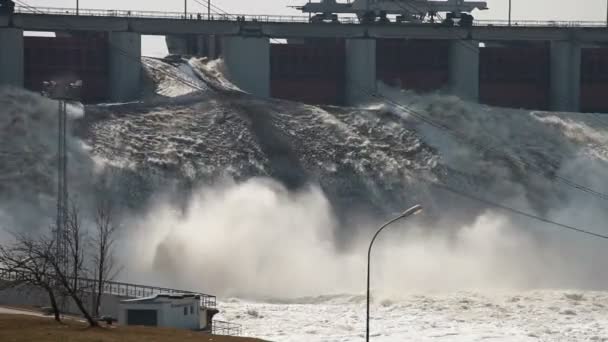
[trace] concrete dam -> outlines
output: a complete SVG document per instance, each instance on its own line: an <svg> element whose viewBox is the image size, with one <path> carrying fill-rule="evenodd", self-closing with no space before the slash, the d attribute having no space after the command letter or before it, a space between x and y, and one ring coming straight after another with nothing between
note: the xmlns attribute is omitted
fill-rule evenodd
<svg viewBox="0 0 608 342"><path fill-rule="evenodd" d="M0 84L11 84L39 92L43 81L56 78L83 79L83 98L84 102L127 101L138 98L142 88L141 35L166 35L170 53L223 58L228 73L232 81L242 89L260 97L272 97L318 104L348 105L376 93L377 81L421 93L441 90L468 100L496 106L545 110L599 112L608 112L608 46L608 29L597 24L532 22L509 26L498 23L477 22L471 27L446 27L430 24L411 24L309 23L299 17L246 16L213 20L186 18L178 13L169 14L123 11L80 10L79 15L60 9L44 9L33 13L26 11L0 15ZM24 37L24 31L56 31L56 37Z"/></svg>

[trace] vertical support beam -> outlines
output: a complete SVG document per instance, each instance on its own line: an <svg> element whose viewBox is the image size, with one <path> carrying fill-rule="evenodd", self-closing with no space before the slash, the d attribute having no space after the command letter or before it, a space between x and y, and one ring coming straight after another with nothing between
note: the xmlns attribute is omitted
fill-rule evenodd
<svg viewBox="0 0 608 342"><path fill-rule="evenodd" d="M551 44L551 84L550 89L551 105L551 109L557 111L563 111L576 112L580 111L581 64L581 48L580 44L570 41L553 41Z"/></svg>
<svg viewBox="0 0 608 342"><path fill-rule="evenodd" d="M474 40L454 40L450 42L449 57L449 84L450 92L464 100L478 102L479 98L479 42Z"/></svg>
<svg viewBox="0 0 608 342"><path fill-rule="evenodd" d="M207 56L211 59L217 59L219 56L218 50L216 44L216 35L208 35L207 38Z"/></svg>
<svg viewBox="0 0 608 342"><path fill-rule="evenodd" d="M141 58L141 37L138 33L128 32L111 32L109 35L109 64L110 100L118 102L134 100L140 96L141 78L142 73Z"/></svg>
<svg viewBox="0 0 608 342"><path fill-rule="evenodd" d="M0 85L10 85L18 87L24 87L24 45L23 30L14 28L0 28Z"/></svg>
<svg viewBox="0 0 608 342"><path fill-rule="evenodd" d="M167 45L168 51L171 54L180 55L184 55L188 54L188 37L185 35L166 35L165 40Z"/></svg>
<svg viewBox="0 0 608 342"><path fill-rule="evenodd" d="M237 86L244 91L259 97L270 97L270 43L268 38L259 37L225 36L222 41L223 49L222 51L225 64L230 80Z"/></svg>
<svg viewBox="0 0 608 342"><path fill-rule="evenodd" d="M208 36L204 35L196 35L195 37L194 35L195 45L195 50L196 50L194 55L199 56L207 56L208 54Z"/></svg>
<svg viewBox="0 0 608 342"><path fill-rule="evenodd" d="M376 39L350 39L346 41L346 103L352 105L368 99L377 92L376 57Z"/></svg>

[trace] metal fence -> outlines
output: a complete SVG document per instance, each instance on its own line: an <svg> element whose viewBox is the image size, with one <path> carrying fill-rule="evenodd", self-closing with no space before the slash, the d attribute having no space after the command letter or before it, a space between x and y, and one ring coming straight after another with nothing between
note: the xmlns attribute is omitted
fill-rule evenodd
<svg viewBox="0 0 608 342"><path fill-rule="evenodd" d="M209 17L205 14L201 13L189 13L185 16L183 12L143 11L100 9L79 9L78 11L74 8L61 8L30 6L15 6L15 13L75 16L111 17L124 18L154 18L163 19L186 20L219 21L240 21L274 23L309 23L309 17L304 15L293 16L281 15L261 15L217 13L213 14ZM519 20L510 22L507 20L475 20L473 25L480 27L490 27L494 26L503 27L511 26L512 27L607 27L608 25L606 21L558 21L536 20ZM359 22L355 16L340 16L340 23L345 24L358 24ZM420 23L403 22L405 23L390 23L393 25L420 25ZM442 25L439 23L435 23L437 26ZM431 25L429 22L424 24Z"/></svg>
<svg viewBox="0 0 608 342"><path fill-rule="evenodd" d="M158 287L119 282L111 281L106 281L103 287L103 294L113 295L134 298L139 298L148 297L161 294L175 295L182 294L190 294L199 295L201 299L201 306L208 308L215 308L217 304L216 296L205 294L198 292ZM27 279L31 276L24 271L10 270L0 268L0 280L12 282ZM97 280L85 278L78 278L78 287L82 289L92 290L97 290L99 282Z"/></svg>
<svg viewBox="0 0 608 342"><path fill-rule="evenodd" d="M222 321L214 320L212 323L212 334L217 335L238 336L242 336L242 326L239 324Z"/></svg>
<svg viewBox="0 0 608 342"><path fill-rule="evenodd" d="M511 21L509 24L509 20L475 20L473 25L476 26L493 27L491 26L506 27L575 27L606 27L608 26L607 22L603 21L552 21L530 20L523 20Z"/></svg>

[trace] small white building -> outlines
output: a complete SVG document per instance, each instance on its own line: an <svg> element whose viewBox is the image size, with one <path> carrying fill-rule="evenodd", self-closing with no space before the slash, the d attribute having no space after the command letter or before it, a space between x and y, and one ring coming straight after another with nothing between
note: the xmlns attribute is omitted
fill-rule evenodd
<svg viewBox="0 0 608 342"><path fill-rule="evenodd" d="M132 325L165 327L195 330L211 330L210 323L212 317L218 310L201 307L201 299L200 295L192 294L160 294L150 297L126 300L121 301L120 305L118 321L120 325Z"/></svg>

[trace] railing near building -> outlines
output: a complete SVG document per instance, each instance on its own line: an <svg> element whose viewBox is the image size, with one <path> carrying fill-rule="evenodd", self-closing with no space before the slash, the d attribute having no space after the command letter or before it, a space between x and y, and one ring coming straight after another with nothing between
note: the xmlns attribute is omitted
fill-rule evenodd
<svg viewBox="0 0 608 342"><path fill-rule="evenodd" d="M112 281L106 281L103 287L103 294L113 295L134 298L148 297L161 294L175 295L180 294L192 294L199 295L201 299L201 306L209 308L215 308L217 304L216 296L205 294L198 292L150 286L127 283ZM29 276L22 271L10 270L0 268L0 280L9 281L9 282L23 280ZM89 289L93 290L98 288L99 281L93 279L79 278L78 283L79 288L84 289Z"/></svg>
<svg viewBox="0 0 608 342"><path fill-rule="evenodd" d="M111 17L124 18L148 18L182 20L225 21L239 21L273 23L309 23L309 17L302 15L295 16L281 15L262 15L240 14L214 14L209 17L203 13L188 13L185 17L183 12L149 11L116 10L110 9L79 9L77 13L76 8L61 8L30 6L15 6L15 13L28 14L35 14L73 16ZM540 20L523 20L511 21L511 23L507 20L475 20L473 25L480 27L509 27L608 27L607 21L562 21ZM340 23L345 24L359 24L358 18L351 16L340 16ZM420 23L392 23L389 25L420 25ZM422 25L430 25L430 23L426 23ZM440 25L440 23L436 23L432 25Z"/></svg>
<svg viewBox="0 0 608 342"><path fill-rule="evenodd" d="M214 320L212 324L212 334L217 335L238 336L242 336L242 326L239 324L222 321Z"/></svg>

